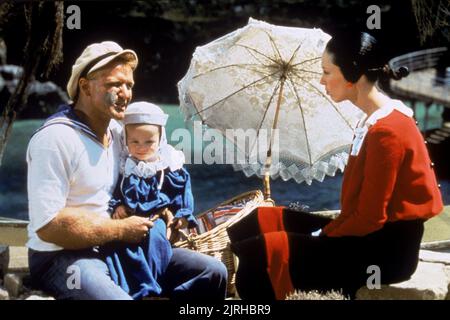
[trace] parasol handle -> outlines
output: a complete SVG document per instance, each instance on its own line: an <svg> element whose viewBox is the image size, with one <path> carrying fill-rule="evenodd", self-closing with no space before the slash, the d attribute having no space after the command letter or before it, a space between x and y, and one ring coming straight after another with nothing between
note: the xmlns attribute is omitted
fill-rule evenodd
<svg viewBox="0 0 450 320"><path fill-rule="evenodd" d="M269 150L267 152L267 156L265 166L263 182L264 192L263 191L264 196L264 200L267 201L272 202L274 205L274 201L271 198L270 178L270 168L272 160L271 155L271 149L269 146Z"/></svg>
<svg viewBox="0 0 450 320"><path fill-rule="evenodd" d="M264 189L264 197L265 201L270 202L274 205L275 203L273 199L271 199L270 178L270 169L272 161L272 143L273 137L271 134L269 147L267 152L267 156L265 166L264 179L263 183ZM281 79L280 89L277 102L276 110L273 124L272 128L274 131L277 127L278 119L283 92L284 85L285 81L284 75Z"/></svg>
<svg viewBox="0 0 450 320"><path fill-rule="evenodd" d="M263 186L264 184L264 200L267 201L274 203L274 202L271 198L270 180L270 174L267 170L264 175Z"/></svg>

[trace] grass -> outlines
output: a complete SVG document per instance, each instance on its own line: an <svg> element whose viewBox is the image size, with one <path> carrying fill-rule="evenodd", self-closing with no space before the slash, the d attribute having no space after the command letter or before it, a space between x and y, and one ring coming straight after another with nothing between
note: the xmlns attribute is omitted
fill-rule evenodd
<svg viewBox="0 0 450 320"><path fill-rule="evenodd" d="M350 298L345 296L340 292L334 290L323 293L314 290L312 291L307 292L299 291L295 291L291 294L287 296L288 297L284 300L350 300Z"/></svg>
<svg viewBox="0 0 450 320"><path fill-rule="evenodd" d="M450 240L450 204L444 207L443 212L439 215L433 218L428 220L425 224L425 230L422 242L426 242L446 240Z"/></svg>

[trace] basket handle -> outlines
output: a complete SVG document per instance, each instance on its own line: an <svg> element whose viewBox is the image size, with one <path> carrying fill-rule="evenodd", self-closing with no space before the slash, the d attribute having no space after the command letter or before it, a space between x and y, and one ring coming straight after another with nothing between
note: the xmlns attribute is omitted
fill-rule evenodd
<svg viewBox="0 0 450 320"><path fill-rule="evenodd" d="M197 234L193 233L189 233L189 234L185 231L181 229L178 230L178 231L187 242L189 247L195 250L197 250L196 240Z"/></svg>

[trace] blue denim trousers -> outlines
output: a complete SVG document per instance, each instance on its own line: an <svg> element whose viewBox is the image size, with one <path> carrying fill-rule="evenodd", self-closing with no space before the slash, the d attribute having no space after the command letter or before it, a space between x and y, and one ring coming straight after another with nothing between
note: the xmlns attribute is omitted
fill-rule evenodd
<svg viewBox="0 0 450 320"><path fill-rule="evenodd" d="M103 256L93 249L79 250L65 250L54 252L40 252L29 249L29 264L31 277L33 285L58 299L83 300L133 300L130 296L112 281ZM161 278L160 283L163 290L162 296L177 301L221 301L226 297L227 271L225 265L220 261L212 257L187 249L175 248L171 259L165 273Z"/></svg>

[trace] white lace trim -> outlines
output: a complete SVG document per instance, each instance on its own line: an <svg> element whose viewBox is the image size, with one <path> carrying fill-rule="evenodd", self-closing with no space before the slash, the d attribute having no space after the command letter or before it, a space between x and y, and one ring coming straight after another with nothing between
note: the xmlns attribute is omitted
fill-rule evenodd
<svg viewBox="0 0 450 320"><path fill-rule="evenodd" d="M132 174L144 178L148 178L153 176L159 171L168 168L172 171L178 170L182 168L185 162L185 158L183 152L177 150L170 145L166 145L165 147L160 149L160 156L158 160L153 162L142 161L138 161L134 159L128 155L122 160L121 171L125 177L127 177Z"/></svg>
<svg viewBox="0 0 450 320"><path fill-rule="evenodd" d="M334 176L339 169L342 173L343 172L348 160L348 152L341 152L327 157L317 162L311 166L308 166L304 164L292 164L288 167L281 162L272 165L269 170L272 179L276 179L280 177L285 181L293 179L298 183L304 182L311 186L312 181L315 180L322 182L327 174L329 176ZM255 175L261 178L264 177L264 165L259 163L253 164L234 164L233 166L234 170L242 170L247 177Z"/></svg>

